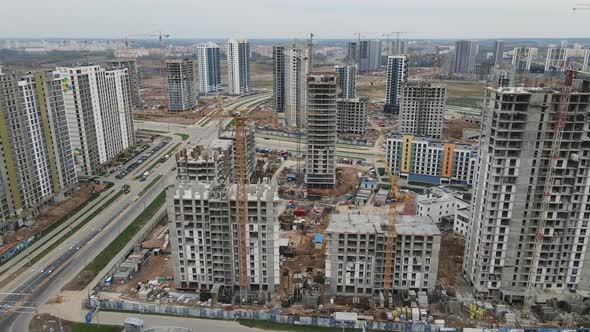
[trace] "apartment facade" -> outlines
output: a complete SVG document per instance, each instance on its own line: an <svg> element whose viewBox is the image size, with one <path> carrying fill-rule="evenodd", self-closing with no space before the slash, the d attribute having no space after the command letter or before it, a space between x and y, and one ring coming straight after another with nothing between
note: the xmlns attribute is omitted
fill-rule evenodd
<svg viewBox="0 0 590 332"><path fill-rule="evenodd" d="M334 214L326 231L326 262L325 266L326 290L328 294L343 296L359 296L378 297L384 290L384 273L386 252L386 231L388 224L388 216L382 215ZM437 279L440 244L440 232L434 223L427 218L416 216L397 216L395 232L395 250L392 260L392 272L390 289L395 293L399 293L404 290L433 291Z"/></svg>
<svg viewBox="0 0 590 332"><path fill-rule="evenodd" d="M176 288L207 292L211 292L221 286L236 292L239 288L238 251L237 253L236 186L213 183L182 182L167 191L167 204L168 214L172 220L170 224L171 244ZM276 186L265 181L259 184L247 185L247 247L248 285L250 291L264 291L272 294L277 290L280 283L279 256L279 237L278 206L280 202Z"/></svg>
<svg viewBox="0 0 590 332"><path fill-rule="evenodd" d="M251 92L250 63L250 43L246 40L229 39L227 46L228 78L228 90L230 95L243 95Z"/></svg>
<svg viewBox="0 0 590 332"><path fill-rule="evenodd" d="M273 107L276 112L285 112L285 92L286 88L285 85L285 47L287 46L281 45L274 45L272 53L273 61Z"/></svg>
<svg viewBox="0 0 590 332"><path fill-rule="evenodd" d="M98 174L102 165L108 162L114 157L135 143L134 129L131 112L131 97L128 80L127 70L114 70L108 71L96 65L81 65L73 67L58 67L55 72L56 77L60 78L70 140L74 157L74 163L79 176L92 176Z"/></svg>
<svg viewBox="0 0 590 332"><path fill-rule="evenodd" d="M503 58L505 42L502 40L496 40L494 44L493 61L494 66L499 66L503 64Z"/></svg>
<svg viewBox="0 0 590 332"><path fill-rule="evenodd" d="M306 139L306 157L305 164L306 170L305 181L307 188L333 188L336 184L336 162L335 158L337 133L337 75L334 73L310 73L307 77L307 101L306 124L307 128Z"/></svg>
<svg viewBox="0 0 590 332"><path fill-rule="evenodd" d="M447 88L446 84L430 81L406 82L402 89L402 94L400 104L400 116L402 133L411 135L422 136L437 139L442 139L443 125L443 117L446 106L447 94Z"/></svg>
<svg viewBox="0 0 590 332"><path fill-rule="evenodd" d="M198 85L200 93L204 94L215 93L221 89L221 77L220 54L220 49L218 45L210 42L208 43L202 43L197 46Z"/></svg>
<svg viewBox="0 0 590 332"><path fill-rule="evenodd" d="M561 72L565 71L567 62L569 55L569 49L565 47L559 48L549 48L547 51L546 60L544 69L545 73L557 72Z"/></svg>
<svg viewBox="0 0 590 332"><path fill-rule="evenodd" d="M452 72L462 74L473 73L476 57L479 49L479 45L477 41L471 40L460 40L455 42L455 55Z"/></svg>
<svg viewBox="0 0 590 332"><path fill-rule="evenodd" d="M166 60L166 70L168 93L168 107L170 112L180 112L194 109L197 105L198 98L197 93L196 84L195 65L192 59L184 58L186 59L170 59Z"/></svg>
<svg viewBox="0 0 590 332"><path fill-rule="evenodd" d="M338 76L338 97L343 98L350 99L355 98L356 88L356 65L335 65L335 71Z"/></svg>
<svg viewBox="0 0 590 332"><path fill-rule="evenodd" d="M359 57L358 68L359 72L363 73L367 73L372 72L378 70L381 63L382 44L380 40L361 40L359 46Z"/></svg>
<svg viewBox="0 0 590 332"><path fill-rule="evenodd" d="M106 70L127 69L128 78L131 97L132 109L141 109L141 100L139 88L139 74L136 59L114 59L112 60L108 60L106 64Z"/></svg>
<svg viewBox="0 0 590 332"><path fill-rule="evenodd" d="M522 302L532 262L534 242L540 215L541 202L545 194L544 183L548 166L556 114L559 107L561 91L545 88L487 88L482 119L481 147L477 162L477 174L471 206L470 221L467 233L463 269L465 278L472 284L475 296L499 299L510 302ZM588 143L590 116L590 82L575 80L574 89L571 95L555 176L544 235L535 278L535 292L553 291L556 297L573 289L588 291L590 287L590 265L586 262L588 255L588 222L590 215L590 174L588 170L590 163L590 148Z"/></svg>
<svg viewBox="0 0 590 332"><path fill-rule="evenodd" d="M75 190L78 182L75 171L62 94L60 80L50 72L35 72L20 76L13 72L0 70L0 123L2 156L0 160L1 177L0 204L0 232L29 224L31 218L35 216L49 203L60 200Z"/></svg>
<svg viewBox="0 0 590 332"><path fill-rule="evenodd" d="M284 53L285 67L285 101L284 99L286 126L293 127L302 129L305 128L306 110L306 78L309 72L308 51L306 45L300 44L292 44L285 47Z"/></svg>
<svg viewBox="0 0 590 332"><path fill-rule="evenodd" d="M406 83L408 74L407 61L407 57L403 54L398 56L388 56L386 76L386 84L385 99L384 112L389 113L398 114L400 105L403 85Z"/></svg>
<svg viewBox="0 0 590 332"><path fill-rule="evenodd" d="M473 184L476 173L475 166L478 154L477 146L447 142L410 135L390 134L387 139L386 154L386 162L394 172L399 172L400 177L411 181L438 184L444 184L455 183L469 186Z"/></svg>
<svg viewBox="0 0 590 332"><path fill-rule="evenodd" d="M514 47L512 54L512 63L517 73L527 73L530 71L533 58L537 56L538 50L537 48L523 47Z"/></svg>
<svg viewBox="0 0 590 332"><path fill-rule="evenodd" d="M358 98L349 99L337 98L337 116L338 132L339 134L363 136L367 132L368 122L368 113L369 97L360 97Z"/></svg>

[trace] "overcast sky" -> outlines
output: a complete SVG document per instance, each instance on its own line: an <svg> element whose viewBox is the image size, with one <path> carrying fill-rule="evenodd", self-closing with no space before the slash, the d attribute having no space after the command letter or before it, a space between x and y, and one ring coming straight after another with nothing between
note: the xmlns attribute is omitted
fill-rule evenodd
<svg viewBox="0 0 590 332"><path fill-rule="evenodd" d="M126 35L163 31L170 34L172 38L225 38L234 37L257 38L302 38L312 32L319 38L352 38L354 32L361 32L368 37L379 37L384 33L392 31L405 31L408 38L497 38L528 37L541 38L590 37L590 11L572 11L572 7L584 0L350 0L76 0L1 0L0 5L3 13L0 22L0 37L9 38L121 38Z"/></svg>

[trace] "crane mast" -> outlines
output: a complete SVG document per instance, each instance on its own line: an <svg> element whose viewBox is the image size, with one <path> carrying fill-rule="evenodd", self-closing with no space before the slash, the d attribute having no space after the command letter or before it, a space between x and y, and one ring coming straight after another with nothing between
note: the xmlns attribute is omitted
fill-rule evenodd
<svg viewBox="0 0 590 332"><path fill-rule="evenodd" d="M246 141L245 118L239 111L234 117L235 121L236 165L235 164L236 178L236 217L238 244L238 263L239 279L240 297L242 301L245 301L248 288L248 277L246 231L247 212L246 173Z"/></svg>
<svg viewBox="0 0 590 332"><path fill-rule="evenodd" d="M573 84L574 71L570 69L566 69L562 91L553 129L553 136L549 158L549 163L547 173L544 184L542 204L541 204L539 224L535 234L532 261L531 267L529 271L524 300L524 314L528 316L534 301L534 292L536 281L537 270L545 233L545 228L547 220L547 215L553 202L551 201L554 196L553 189L555 182L555 174L558 161L560 157L560 151L564 128L567 120L567 116Z"/></svg>

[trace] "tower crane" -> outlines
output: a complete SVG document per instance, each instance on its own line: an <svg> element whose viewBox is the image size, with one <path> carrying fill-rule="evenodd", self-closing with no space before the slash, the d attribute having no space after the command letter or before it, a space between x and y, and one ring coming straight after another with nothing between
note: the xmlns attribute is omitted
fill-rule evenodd
<svg viewBox="0 0 590 332"><path fill-rule="evenodd" d="M552 204L559 204L559 202L552 202L552 198L557 195L552 191L555 184L555 176L558 162L560 159L560 153L563 131L567 121L570 98L573 86L574 71L569 66L566 70L557 113L553 127L553 136L549 158L548 170L545 179L538 226L535 234L533 250L532 263L529 271L524 300L524 315L528 316L534 301L534 292L536 281L537 270L540 257L541 251L545 236L545 228L548 217L548 214Z"/></svg>

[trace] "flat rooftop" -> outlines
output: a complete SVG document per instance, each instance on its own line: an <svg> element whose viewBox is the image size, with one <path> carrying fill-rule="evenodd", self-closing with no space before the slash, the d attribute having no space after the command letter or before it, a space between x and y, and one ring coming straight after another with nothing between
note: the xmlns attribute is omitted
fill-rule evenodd
<svg viewBox="0 0 590 332"><path fill-rule="evenodd" d="M384 233L384 229L388 222L388 215L346 214L333 214L330 222L326 231L329 233L350 234L380 234ZM396 234L401 235L430 236L436 236L441 234L439 229L429 217L417 216L398 215L396 219Z"/></svg>

